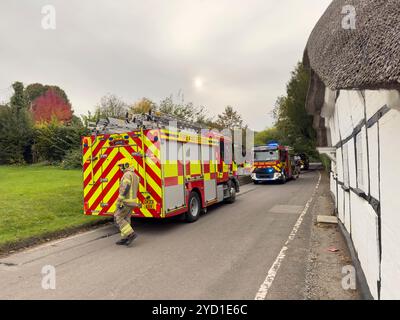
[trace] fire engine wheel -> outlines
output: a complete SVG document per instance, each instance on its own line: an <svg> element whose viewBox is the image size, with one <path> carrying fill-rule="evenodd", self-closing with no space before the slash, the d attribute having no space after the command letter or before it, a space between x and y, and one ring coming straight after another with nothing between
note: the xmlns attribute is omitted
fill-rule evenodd
<svg viewBox="0 0 400 320"><path fill-rule="evenodd" d="M201 203L199 195L195 192L191 192L188 203L189 203L188 208L188 210L186 214L186 221L190 223L195 221L199 218L201 210Z"/></svg>
<svg viewBox="0 0 400 320"><path fill-rule="evenodd" d="M236 189L234 183L231 181L229 181L228 184L228 189L230 196L230 197L226 199L227 204L228 203L232 203L235 202L236 198Z"/></svg>

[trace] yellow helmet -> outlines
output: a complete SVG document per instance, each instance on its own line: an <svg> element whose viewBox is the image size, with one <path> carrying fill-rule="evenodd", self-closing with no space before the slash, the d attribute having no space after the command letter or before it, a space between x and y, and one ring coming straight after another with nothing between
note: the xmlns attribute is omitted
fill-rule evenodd
<svg viewBox="0 0 400 320"><path fill-rule="evenodd" d="M126 169L132 166L131 162L128 159L124 158L120 160L116 163L117 166L121 166L125 169Z"/></svg>

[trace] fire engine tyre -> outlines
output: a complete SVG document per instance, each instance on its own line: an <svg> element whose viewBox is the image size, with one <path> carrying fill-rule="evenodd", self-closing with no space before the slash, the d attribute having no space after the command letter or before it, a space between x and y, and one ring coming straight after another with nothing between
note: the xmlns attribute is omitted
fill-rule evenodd
<svg viewBox="0 0 400 320"><path fill-rule="evenodd" d="M228 184L228 188L230 195L230 197L225 200L228 203L234 203L236 199L236 189L234 184L233 181L229 181Z"/></svg>
<svg viewBox="0 0 400 320"><path fill-rule="evenodd" d="M195 192L191 192L188 203L188 210L185 216L185 220L190 223L195 221L199 218L201 210L201 203L199 195Z"/></svg>

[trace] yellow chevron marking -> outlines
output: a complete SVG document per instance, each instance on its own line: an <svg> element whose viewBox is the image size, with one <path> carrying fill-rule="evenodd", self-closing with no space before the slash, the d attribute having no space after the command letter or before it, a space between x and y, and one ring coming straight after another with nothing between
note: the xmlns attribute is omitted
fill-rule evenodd
<svg viewBox="0 0 400 320"><path fill-rule="evenodd" d="M161 170L157 165L152 158L148 157L146 157L146 165L150 167L154 172L157 176L161 177Z"/></svg>
<svg viewBox="0 0 400 320"><path fill-rule="evenodd" d="M97 145L96 140L93 145L90 145L90 139L88 139L88 149L86 153L84 154L83 158L82 163L84 163L88 160L91 161L92 151L96 146ZM85 180L91 173L93 163L90 163L89 165L83 174L83 179Z"/></svg>
<svg viewBox="0 0 400 320"><path fill-rule="evenodd" d="M142 214L146 217L153 217L153 216L149 211L147 208L144 207L143 206L140 210Z"/></svg>
<svg viewBox="0 0 400 320"><path fill-rule="evenodd" d="M91 147L89 143L88 146L87 150L83 156L83 163L87 162L85 161L88 160L90 158L91 152Z"/></svg>
<svg viewBox="0 0 400 320"><path fill-rule="evenodd" d="M162 191L161 186L158 185L153 179L150 175L146 175L146 179L148 184L152 187L155 192L161 197Z"/></svg>
<svg viewBox="0 0 400 320"><path fill-rule="evenodd" d="M119 188L120 183L119 180L117 180L106 195L104 197L102 201L103 203L107 203L111 200L110 199ZM116 210L116 203L114 203L111 208L108 209L109 214L110 213L114 213ZM106 177L110 180L109 181L111 180L113 176L110 171L110 174ZM116 172L115 173L116 175Z"/></svg>
<svg viewBox="0 0 400 320"><path fill-rule="evenodd" d="M108 181L110 181L114 175L116 175L119 169L118 167L113 167L110 172L107 176ZM99 188L91 198L89 201L89 203L90 203L92 199L93 201L92 203L99 197L102 192L103 188L103 186L100 188ZM110 193L106 193L108 194L102 199L101 200L99 204L94 210L99 211L102 209L101 204L102 203L106 203L108 202L104 199L108 197ZM119 182L120 181L116 182L114 186L117 185L117 187L119 186ZM107 183L102 184L105 186Z"/></svg>
<svg viewBox="0 0 400 320"><path fill-rule="evenodd" d="M135 169L136 167L139 169L139 173L154 190L161 198L162 193L161 188L153 179L150 175L146 174L145 170L142 166L138 165L136 160L132 162L136 163ZM155 173L159 172L158 174L159 178L161 175L161 171L154 163L150 158L146 158L146 166L148 165ZM131 158L129 152L124 148L120 148L121 153L127 158ZM140 185L139 190L140 192L146 191L143 185Z"/></svg>
<svg viewBox="0 0 400 320"><path fill-rule="evenodd" d="M117 149L113 149L110 153L107 158L103 163L102 167L96 172L94 174L93 178L93 182L96 182L100 177L102 173L111 161L116 155L118 152L118 150ZM93 186L93 185L88 184L84 190L84 194L86 195ZM90 166L87 170L87 171L91 171L92 169ZM92 165L95 166L95 163Z"/></svg>
<svg viewBox="0 0 400 320"><path fill-rule="evenodd" d="M154 156L155 157L159 159L160 157L160 151L153 143L148 137L144 136L144 142L147 147L151 150Z"/></svg>
<svg viewBox="0 0 400 320"><path fill-rule="evenodd" d="M121 153L125 158L132 159L134 169L139 173L139 177L140 175L144 180L146 177L145 170L142 165L139 164L138 161L135 160L125 148L120 148L120 151ZM142 192L146 191L145 188L145 187L141 182L139 185L139 191ZM139 150L138 152L140 152Z"/></svg>

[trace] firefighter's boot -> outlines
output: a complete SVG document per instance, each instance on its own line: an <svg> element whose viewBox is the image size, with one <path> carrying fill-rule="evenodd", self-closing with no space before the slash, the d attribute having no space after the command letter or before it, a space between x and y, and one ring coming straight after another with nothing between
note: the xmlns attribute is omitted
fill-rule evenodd
<svg viewBox="0 0 400 320"><path fill-rule="evenodd" d="M115 243L118 245L123 245L127 242L127 238L124 238L119 240Z"/></svg>
<svg viewBox="0 0 400 320"><path fill-rule="evenodd" d="M137 233L133 233L129 235L126 239L125 243L123 243L127 246L131 246L130 245L133 241L134 240L137 238Z"/></svg>

